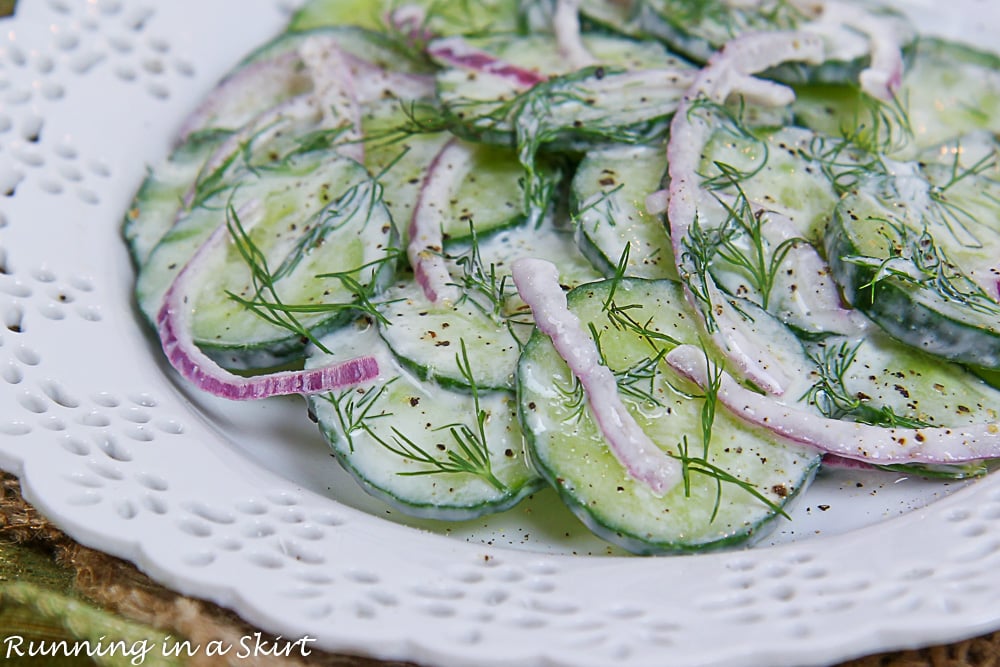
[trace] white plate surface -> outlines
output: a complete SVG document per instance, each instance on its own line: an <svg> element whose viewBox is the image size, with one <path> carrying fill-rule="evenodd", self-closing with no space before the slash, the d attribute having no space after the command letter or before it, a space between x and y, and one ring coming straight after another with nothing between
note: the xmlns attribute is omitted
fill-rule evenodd
<svg viewBox="0 0 1000 667"><path fill-rule="evenodd" d="M546 492L502 517L453 525L406 521L368 497L337 467L297 398L242 406L197 396L173 381L131 303L132 270L118 231L124 211L147 166L164 156L181 118L237 58L278 31L296 3L277 0L20 0L17 17L0 21L0 466L21 476L25 496L77 540L135 562L150 575L180 592L219 602L273 633L308 638L327 649L441 665L745 666L820 665L875 651L950 641L1000 627L1000 475L964 486L847 471L822 476L771 540L750 550L688 557L631 558L592 539ZM990 47L1000 21L1000 7L990 0L909 1L923 28Z"/></svg>

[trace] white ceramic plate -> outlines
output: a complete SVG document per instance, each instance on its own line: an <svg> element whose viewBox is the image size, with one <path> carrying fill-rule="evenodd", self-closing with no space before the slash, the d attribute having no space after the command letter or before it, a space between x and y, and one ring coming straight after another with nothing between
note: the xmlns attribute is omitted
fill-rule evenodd
<svg viewBox="0 0 1000 667"><path fill-rule="evenodd" d="M440 665L819 665L881 650L949 641L1000 628L1000 476L961 486L878 475L836 474L822 477L771 541L750 550L710 555L643 559L624 556L591 538L546 494L500 518L454 525L408 523L363 494L335 465L297 398L240 406L196 396L172 379L130 302L131 268L118 231L123 213L147 166L164 156L180 119L238 57L279 30L295 3L272 0L91 0L20 0L17 17L0 21L0 433L0 466L20 476L26 497L77 540L131 560L170 588L226 605L267 630L333 650ZM990 0L963 0L935 10L932 0L911 0L928 28L988 46L1000 18L1000 8Z"/></svg>

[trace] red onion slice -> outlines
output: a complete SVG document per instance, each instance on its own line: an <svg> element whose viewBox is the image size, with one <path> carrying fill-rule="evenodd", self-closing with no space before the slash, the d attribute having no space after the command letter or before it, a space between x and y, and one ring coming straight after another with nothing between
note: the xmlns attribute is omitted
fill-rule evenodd
<svg viewBox="0 0 1000 667"><path fill-rule="evenodd" d="M729 374L723 373L717 396L720 403L744 421L765 428L782 437L825 453L837 455L844 458L882 465L909 463L955 464L1000 457L1000 422L955 427L889 428L832 419L814 414L749 390L738 384ZM702 351L694 346L682 345L667 353L665 360L677 372L703 387L709 384L709 372Z"/></svg>
<svg viewBox="0 0 1000 667"><path fill-rule="evenodd" d="M473 48L462 37L449 37L432 42L427 49L428 54L439 63L456 68L489 74L503 78L514 88L521 91L527 90L546 80L545 76L535 71L523 68L507 62L481 50Z"/></svg>
<svg viewBox="0 0 1000 667"><path fill-rule="evenodd" d="M648 486L654 494L661 496L681 480L681 472L678 463L653 443L627 410L620 397L616 380L611 370L601 362L597 348L576 316L568 310L566 298L560 285L557 266L548 261L523 257L512 264L512 275L521 298L531 308L536 327L550 338L557 352L565 361L582 386L591 412L612 453L632 478Z"/></svg>
<svg viewBox="0 0 1000 667"><path fill-rule="evenodd" d="M300 371L288 371L253 377L244 377L232 374L219 366L198 348L192 336L191 315L205 260L216 249L224 243L227 236L227 227L221 224L178 274L165 295L163 304L157 316L157 331L167 359L180 374L200 389L214 395L233 400L256 400L278 395L313 393L354 386L378 376L380 367L373 356L365 356L318 368ZM259 202L250 202L239 210L240 218L246 221L265 213Z"/></svg>
<svg viewBox="0 0 1000 667"><path fill-rule="evenodd" d="M454 283L444 259L443 246L442 218L449 204L453 185L466 174L472 161L472 147L453 138L445 144L428 167L421 190L411 216L407 254L416 279L431 303L455 302L462 296L459 288Z"/></svg>
<svg viewBox="0 0 1000 667"><path fill-rule="evenodd" d="M666 203L675 260L689 301L703 318L704 313L690 285L695 281L702 281L703 296L710 301L715 326L708 327L713 340L745 377L767 392L781 395L788 382L787 374L763 341L758 342L740 314L730 305L709 274L699 275L686 245L698 216L701 178L698 171L703 150L711 135L712 127L693 107L701 99L721 104L734 95L748 94L758 103L785 105L795 98L787 87L753 78L752 74L791 60L818 62L823 58L823 46L818 37L798 33L780 32L753 34L733 40L712 57L681 101L672 121L670 137L667 148L670 185L665 195L656 192L646 200L651 213L660 213L662 204Z"/></svg>
<svg viewBox="0 0 1000 667"><path fill-rule="evenodd" d="M809 324L821 331L849 336L861 335L869 328L869 321L859 312L850 308L845 308L837 283L833 280L829 266L813 245L805 241L797 242L801 237L792 219L755 201L748 201L748 205L762 221L760 229L764 240L774 249L787 242L794 242L787 251L781 265L788 269L779 273L773 289L783 288L790 290L795 312L802 314L808 321L799 324ZM735 208L740 201L735 197L715 192L715 197L728 208ZM785 284L784 277L791 275L794 282L791 286Z"/></svg>

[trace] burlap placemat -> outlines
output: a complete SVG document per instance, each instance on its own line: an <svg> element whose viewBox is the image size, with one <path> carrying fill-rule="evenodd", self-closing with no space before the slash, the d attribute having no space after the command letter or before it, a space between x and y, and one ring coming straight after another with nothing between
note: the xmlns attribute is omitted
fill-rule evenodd
<svg viewBox="0 0 1000 667"><path fill-rule="evenodd" d="M171 645L185 641L202 648L213 642L234 647L243 638L259 632L232 613L213 604L181 596L157 584L126 562L78 544L52 525L21 497L17 479L4 473L0 477L0 659L4 658L5 637L37 638L51 641L108 638L148 638L151 646ZM1000 667L1000 632L950 645L877 655L844 663L837 667ZM243 657L234 653L221 657L198 654L180 661L153 650L142 665L225 665L283 667L410 667L407 663L384 662L311 650L308 655ZM112 667L133 663L131 657L120 655L82 661L78 658L61 664L91 664ZM44 664L60 664L49 658ZM277 641L264 634L264 641Z"/></svg>

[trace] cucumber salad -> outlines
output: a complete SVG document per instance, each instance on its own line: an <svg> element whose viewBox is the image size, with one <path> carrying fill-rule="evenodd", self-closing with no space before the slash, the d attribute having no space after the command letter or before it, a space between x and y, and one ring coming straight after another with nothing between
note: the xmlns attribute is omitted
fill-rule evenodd
<svg viewBox="0 0 1000 667"><path fill-rule="evenodd" d="M406 515L460 521L507 510L547 485L595 535L637 554L681 553L751 544L788 517L786 505L805 492L820 466L884 468L932 478L961 479L988 474L1000 443L1000 56L919 34L903 14L874 0L377 0L307 0L278 35L237 63L182 123L170 155L150 169L124 219L123 233L136 267L136 300L177 373L203 391L237 401L300 393L337 460L364 489Z"/></svg>

